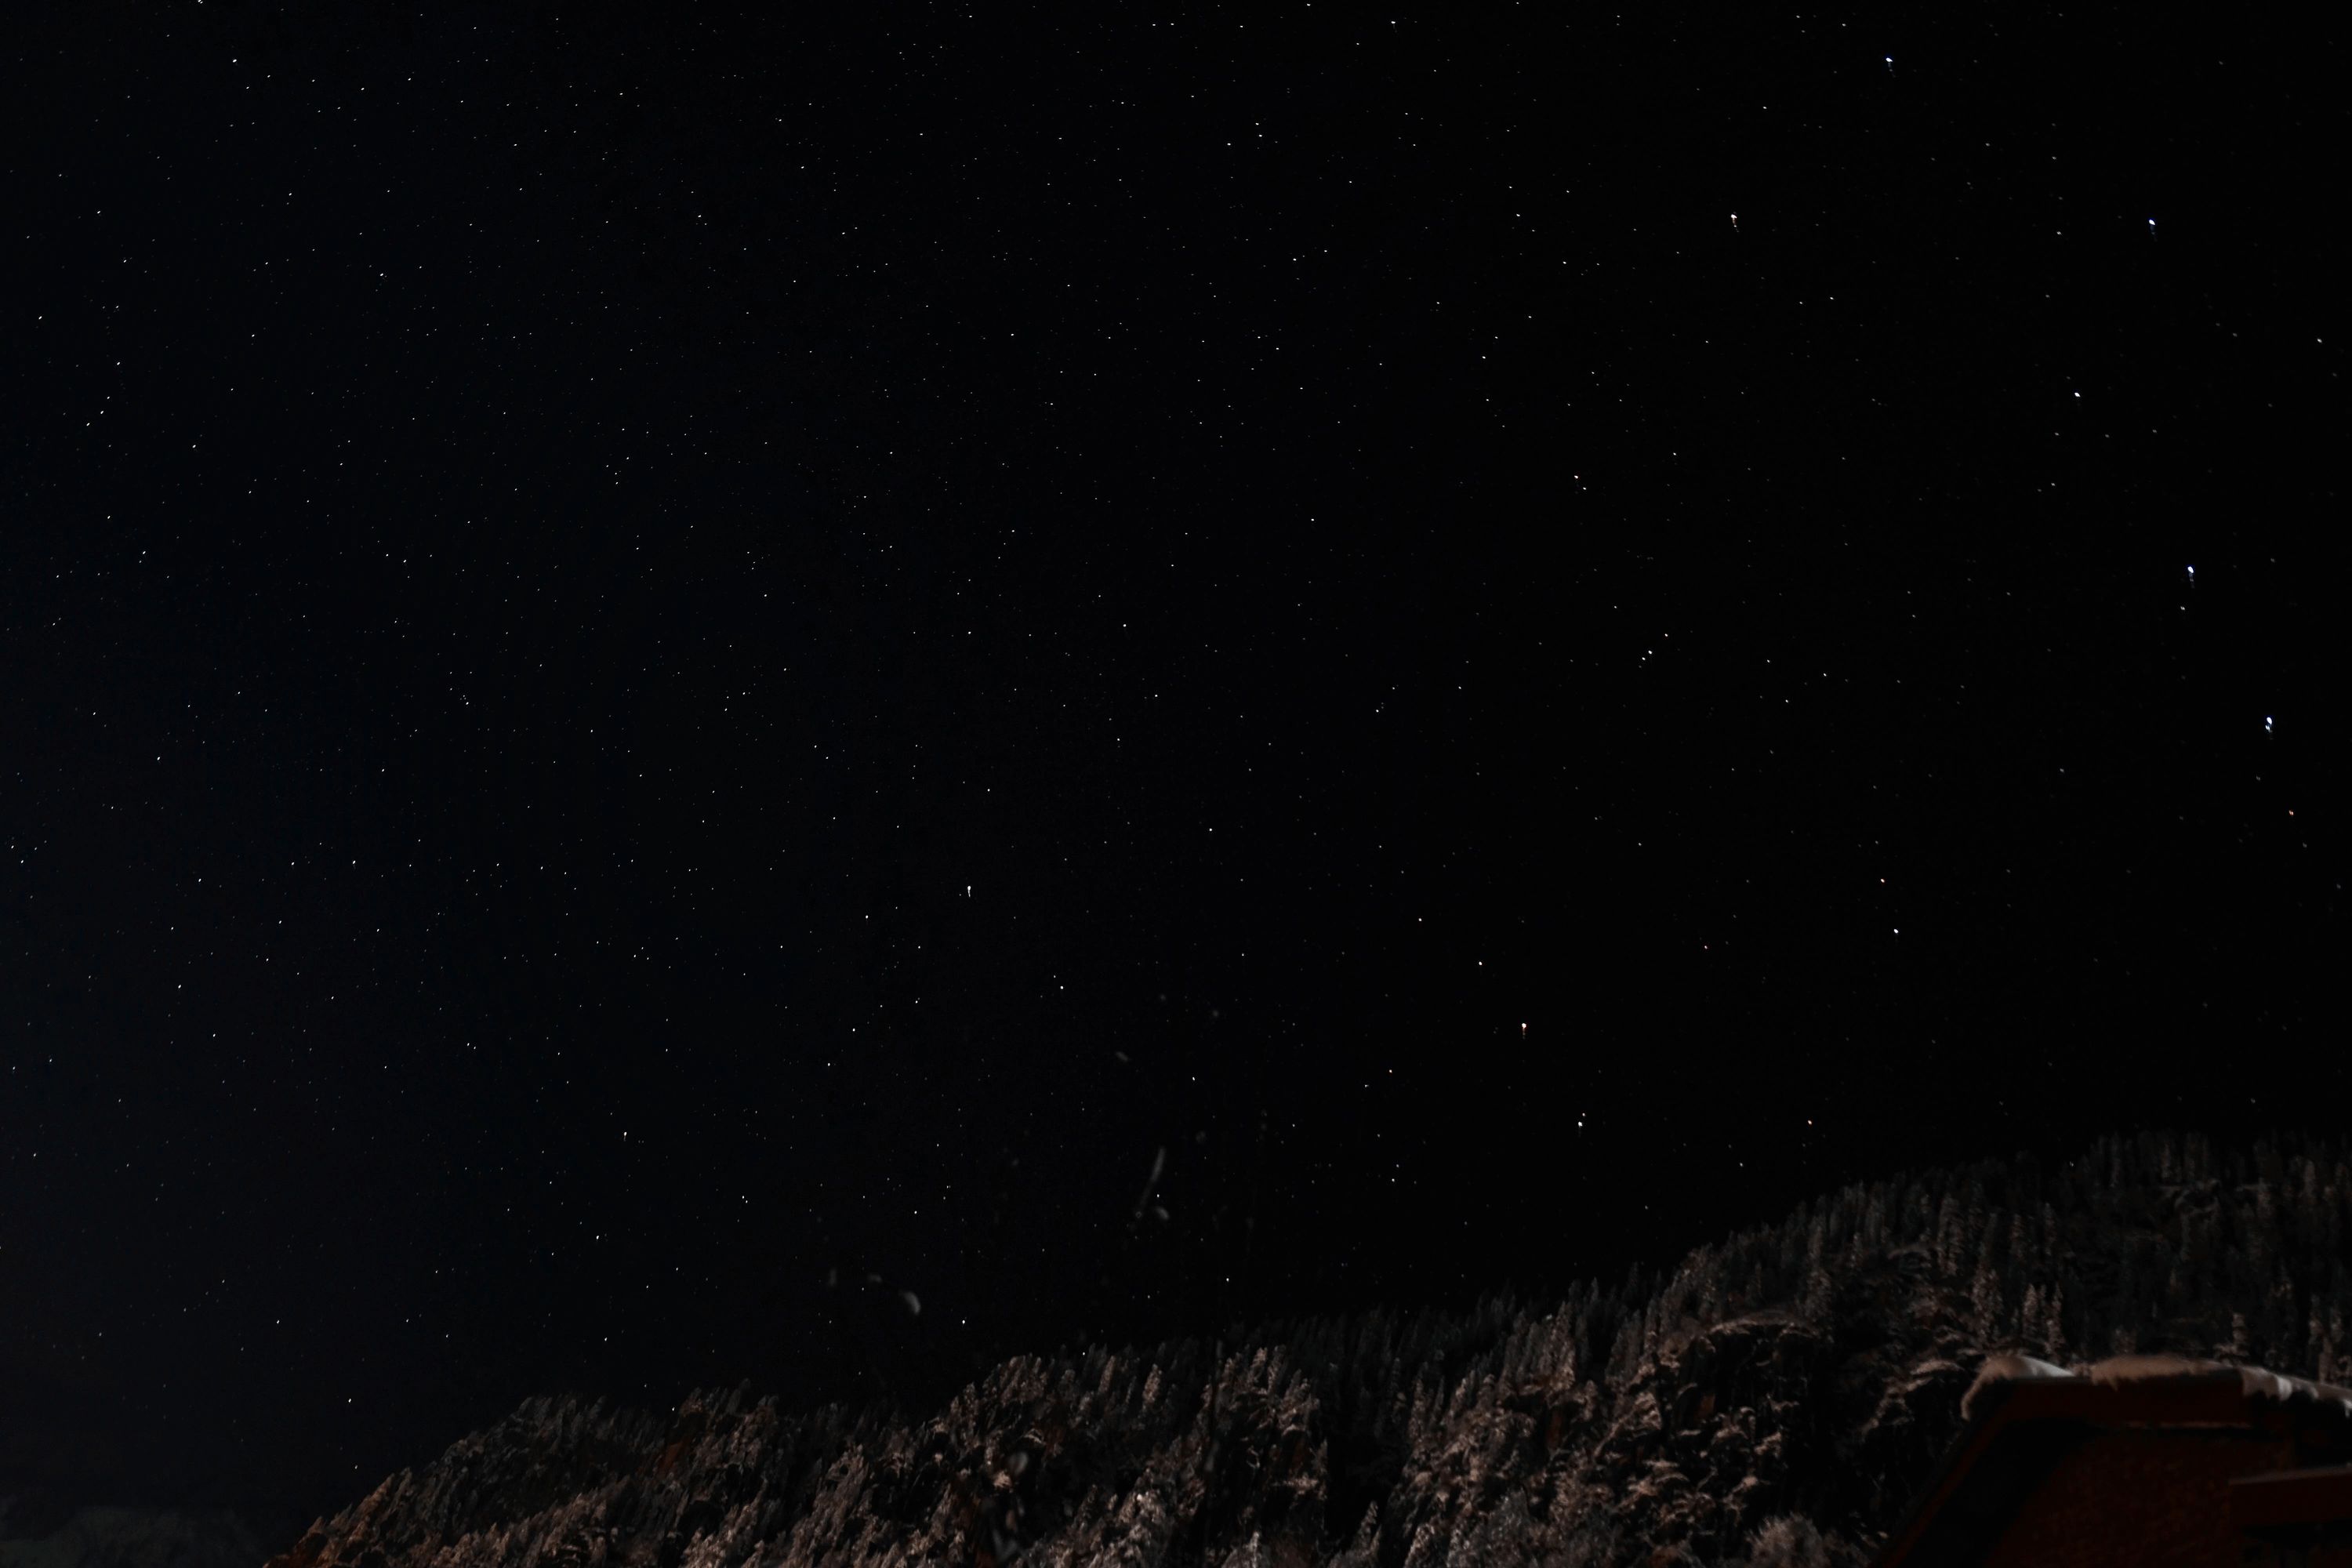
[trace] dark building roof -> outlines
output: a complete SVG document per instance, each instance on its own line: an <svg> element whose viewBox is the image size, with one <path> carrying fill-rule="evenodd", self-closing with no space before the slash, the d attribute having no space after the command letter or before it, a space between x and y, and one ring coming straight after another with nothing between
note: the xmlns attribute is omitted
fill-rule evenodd
<svg viewBox="0 0 2352 1568"><path fill-rule="evenodd" d="M1958 1564L2287 1562L2272 1546L2316 1553L2295 1561L2352 1563L2352 1390L2228 1363L2155 1356L2117 1357L2071 1371L2018 1355L1990 1359L1961 1405L1967 1425L1877 1559L1879 1568L1956 1568Z"/></svg>

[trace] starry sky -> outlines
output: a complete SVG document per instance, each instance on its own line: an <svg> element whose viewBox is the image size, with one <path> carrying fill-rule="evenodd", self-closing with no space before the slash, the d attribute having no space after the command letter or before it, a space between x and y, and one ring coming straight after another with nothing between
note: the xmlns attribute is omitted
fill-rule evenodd
<svg viewBox="0 0 2352 1568"><path fill-rule="evenodd" d="M691 1386L925 1401L1008 1352L1620 1274L1853 1178L2137 1126L2291 1127L2344 1098L2342 730L2341 254L2324 244L2324 153L2344 131L2325 43L2233 17L2176 29L2138 6L1668 16L1550 6L617 7L110 0L28 20L7 39L0 205L0 1491L331 1510L532 1393L573 1389L665 1405Z"/></svg>

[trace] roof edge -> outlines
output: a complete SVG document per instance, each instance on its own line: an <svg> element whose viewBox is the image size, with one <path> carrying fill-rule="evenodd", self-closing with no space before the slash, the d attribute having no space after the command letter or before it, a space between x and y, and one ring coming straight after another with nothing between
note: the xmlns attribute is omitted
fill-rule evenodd
<svg viewBox="0 0 2352 1568"><path fill-rule="evenodd" d="M2263 1406L2302 1407L2352 1425L2352 1389L2230 1363L2163 1355L2124 1355L2069 1367L2011 1352L1987 1358L1960 1404L1964 1424L1922 1489L1887 1537L1875 1560L1880 1568L1895 1568L1907 1560L1978 1460L2009 1425L2042 1418L2098 1423L2111 1415L2126 1422L2147 1418L2150 1406L2186 1396L2183 1415L2196 1423L2254 1418Z"/></svg>

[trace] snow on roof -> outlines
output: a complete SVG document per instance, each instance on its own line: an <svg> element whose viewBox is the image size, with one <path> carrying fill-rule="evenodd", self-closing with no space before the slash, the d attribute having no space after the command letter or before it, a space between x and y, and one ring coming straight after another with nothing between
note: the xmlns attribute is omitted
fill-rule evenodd
<svg viewBox="0 0 2352 1568"><path fill-rule="evenodd" d="M1961 1414L1964 1420L1971 1415L1982 1391L1995 1384L2019 1381L2050 1378L2069 1378L2075 1374L2053 1363L2021 1354L2000 1354L1987 1359L1961 1401Z"/></svg>
<svg viewBox="0 0 2352 1568"><path fill-rule="evenodd" d="M2131 1354L2111 1357L2085 1367L2081 1373L2100 1387L2116 1387L2152 1382L2226 1382L2237 1370L2228 1363L2167 1354Z"/></svg>
<svg viewBox="0 0 2352 1568"><path fill-rule="evenodd" d="M2352 1415L2352 1388L2278 1374L2258 1367L2237 1367L2243 1391L2250 1397L2264 1398L2282 1403L2306 1401L2335 1405L2347 1415Z"/></svg>
<svg viewBox="0 0 2352 1568"><path fill-rule="evenodd" d="M2352 1415L2352 1389L2276 1373L2260 1367L2170 1355L2121 1355L2069 1369L2018 1353L1988 1357L1961 1403L1962 1419L1969 1417L1982 1393L1995 1384L2044 1379L2085 1379L2095 1385L2111 1388L2154 1382L2204 1383L2235 1380L2244 1396L2283 1403L2306 1402L2337 1405L2345 1414Z"/></svg>

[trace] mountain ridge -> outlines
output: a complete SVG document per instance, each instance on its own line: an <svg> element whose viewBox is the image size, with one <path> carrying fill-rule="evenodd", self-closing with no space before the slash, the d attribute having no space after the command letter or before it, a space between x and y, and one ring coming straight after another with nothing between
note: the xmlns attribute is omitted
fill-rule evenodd
<svg viewBox="0 0 2352 1568"><path fill-rule="evenodd" d="M2327 1383L2345 1366L2352 1169L2344 1142L2292 1133L2224 1150L2201 1134L2145 1131L2104 1138L2053 1171L2023 1154L1853 1184L1613 1288L1590 1282L1546 1302L1494 1295L1465 1311L1375 1312L1269 1321L1228 1337L1012 1357L928 1415L837 1405L791 1412L740 1385L648 1413L578 1396L540 1397L310 1530L269 1568L478 1568L530 1563L642 1564L1218 1564L1220 1568L1436 1568L1440 1563L1837 1565L1865 1562L1959 1428L1961 1400L1988 1356L2166 1353L2217 1358Z"/></svg>

